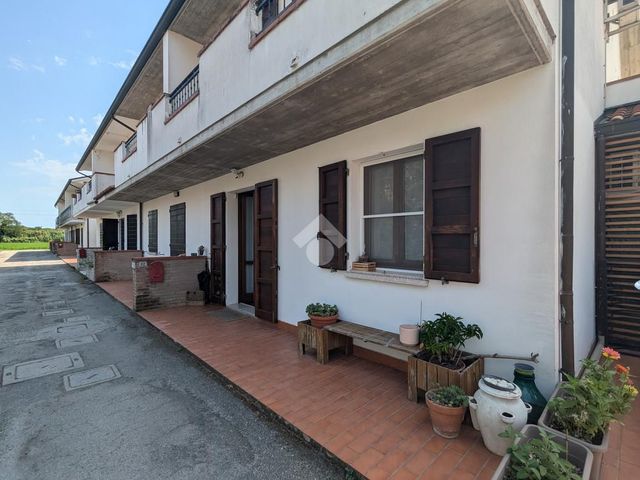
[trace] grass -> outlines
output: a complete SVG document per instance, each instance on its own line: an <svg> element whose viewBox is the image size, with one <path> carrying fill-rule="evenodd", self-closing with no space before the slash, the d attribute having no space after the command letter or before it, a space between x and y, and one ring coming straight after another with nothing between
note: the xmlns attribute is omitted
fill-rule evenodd
<svg viewBox="0 0 640 480"><path fill-rule="evenodd" d="M0 251L5 250L49 250L49 242L26 242L22 243L16 242L0 242Z"/></svg>

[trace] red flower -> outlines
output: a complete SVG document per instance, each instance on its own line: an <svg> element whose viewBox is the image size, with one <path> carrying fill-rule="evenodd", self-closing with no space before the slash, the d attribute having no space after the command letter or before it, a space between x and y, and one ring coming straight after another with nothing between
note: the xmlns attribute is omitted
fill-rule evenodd
<svg viewBox="0 0 640 480"><path fill-rule="evenodd" d="M629 374L630 369L627 367L620 364L616 364L615 367L616 371L620 374L625 374L623 375Z"/></svg>
<svg viewBox="0 0 640 480"><path fill-rule="evenodd" d="M615 360L619 360L620 358L620 353L613 349L609 347L604 347L602 350L602 356L608 359Z"/></svg>

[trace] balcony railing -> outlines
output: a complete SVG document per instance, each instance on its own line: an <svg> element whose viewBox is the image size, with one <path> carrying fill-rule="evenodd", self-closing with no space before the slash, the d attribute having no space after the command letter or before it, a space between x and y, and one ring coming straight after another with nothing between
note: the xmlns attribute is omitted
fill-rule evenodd
<svg viewBox="0 0 640 480"><path fill-rule="evenodd" d="M60 227L62 225L71 218L72 214L72 206L68 206L60 213L56 219L56 227Z"/></svg>
<svg viewBox="0 0 640 480"><path fill-rule="evenodd" d="M124 147L124 158L128 157L137 151L137 134L135 134L132 136L125 142Z"/></svg>
<svg viewBox="0 0 640 480"><path fill-rule="evenodd" d="M199 92L199 66L196 67L178 86L169 96L169 109L168 116L171 117L176 113Z"/></svg>

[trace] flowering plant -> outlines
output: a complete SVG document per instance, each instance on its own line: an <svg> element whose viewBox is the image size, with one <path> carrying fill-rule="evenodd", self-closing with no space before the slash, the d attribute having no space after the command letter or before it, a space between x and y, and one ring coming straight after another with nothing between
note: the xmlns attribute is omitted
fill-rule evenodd
<svg viewBox="0 0 640 480"><path fill-rule="evenodd" d="M618 420L628 412L638 392L630 378L630 368L614 362L620 359L620 354L611 348L604 348L599 362L590 359L584 360L584 375L580 378L568 376L568 380L562 385L562 394L549 402L549 407L551 414L550 420L551 426L572 436L593 443L598 443L599 439L606 431L611 422Z"/></svg>

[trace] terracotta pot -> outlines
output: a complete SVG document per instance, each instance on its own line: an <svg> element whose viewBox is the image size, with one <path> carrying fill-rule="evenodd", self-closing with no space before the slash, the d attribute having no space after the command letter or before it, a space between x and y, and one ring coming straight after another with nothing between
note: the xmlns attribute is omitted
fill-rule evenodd
<svg viewBox="0 0 640 480"><path fill-rule="evenodd" d="M460 432L462 423L464 419L466 408L465 406L459 407L449 407L437 404L430 400L431 391L426 394L426 402L429 409L433 431L440 436L447 439L452 439L458 437Z"/></svg>
<svg viewBox="0 0 640 480"><path fill-rule="evenodd" d="M338 319L338 314L331 316L324 316L308 315L312 326L319 328L336 323Z"/></svg>
<svg viewBox="0 0 640 480"><path fill-rule="evenodd" d="M404 345L411 346L416 346L419 342L419 327L416 325L404 324L399 326L399 338L400 342Z"/></svg>

